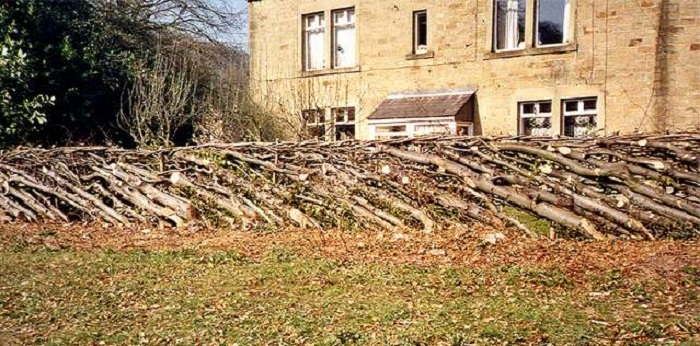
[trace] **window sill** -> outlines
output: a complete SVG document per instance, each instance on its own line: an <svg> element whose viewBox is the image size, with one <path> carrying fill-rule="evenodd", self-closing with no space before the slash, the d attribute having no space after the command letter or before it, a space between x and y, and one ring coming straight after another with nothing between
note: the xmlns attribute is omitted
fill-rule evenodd
<svg viewBox="0 0 700 346"><path fill-rule="evenodd" d="M530 56L550 54L560 54L572 52L576 51L578 47L575 43L569 43L569 44L557 46L537 47L531 47L520 50L516 50L496 52L489 52L485 55L485 59L492 59L509 58L525 56Z"/></svg>
<svg viewBox="0 0 700 346"><path fill-rule="evenodd" d="M341 68L329 69L314 70L306 71L301 71L301 77L311 77L327 75L346 73L356 73L361 71L360 66L356 66L352 67Z"/></svg>
<svg viewBox="0 0 700 346"><path fill-rule="evenodd" d="M413 60L426 59L430 59L434 58L434 54L435 55L433 51L430 51L425 53L419 54L410 54L406 55L406 60Z"/></svg>

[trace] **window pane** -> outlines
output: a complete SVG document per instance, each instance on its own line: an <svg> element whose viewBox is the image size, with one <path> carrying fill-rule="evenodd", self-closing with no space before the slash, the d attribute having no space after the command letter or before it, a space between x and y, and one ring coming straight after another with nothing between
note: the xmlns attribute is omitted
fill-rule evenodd
<svg viewBox="0 0 700 346"><path fill-rule="evenodd" d="M309 135L311 138L315 138L322 141L326 139L326 128L323 124L319 126L313 126L308 128Z"/></svg>
<svg viewBox="0 0 700 346"><path fill-rule="evenodd" d="M427 46L427 14L425 11L415 12L415 28L416 40L415 44L417 49L420 46Z"/></svg>
<svg viewBox="0 0 700 346"><path fill-rule="evenodd" d="M309 32L307 36L307 68L311 70L316 69L322 69L324 66L323 48L324 44L324 35L322 31L318 32Z"/></svg>
<svg viewBox="0 0 700 346"><path fill-rule="evenodd" d="M306 123L310 124L314 124L321 122L323 122L323 110L319 109L309 109L307 110L303 110L302 112L302 116Z"/></svg>
<svg viewBox="0 0 700 346"><path fill-rule="evenodd" d="M589 99L581 99L564 101L563 131L564 135L574 137L581 137L588 136L596 130L597 126L596 118L597 98Z"/></svg>
<svg viewBox="0 0 700 346"><path fill-rule="evenodd" d="M578 111L578 101L567 101L569 102L565 102L565 111L569 112L573 112Z"/></svg>
<svg viewBox="0 0 700 346"><path fill-rule="evenodd" d="M495 19L494 32L495 50L520 49L524 48L526 11L526 0L494 0L494 13Z"/></svg>
<svg viewBox="0 0 700 346"><path fill-rule="evenodd" d="M535 117L525 118L521 119L521 134L531 136L549 136L551 129L551 117L547 116L545 117Z"/></svg>
<svg viewBox="0 0 700 346"><path fill-rule="evenodd" d="M346 107L347 117L347 121L350 122L354 122L355 120L355 108L353 107L348 107L347 109Z"/></svg>
<svg viewBox="0 0 700 346"><path fill-rule="evenodd" d="M534 114L535 112L535 104L533 103L527 103L522 105L522 113L525 114Z"/></svg>
<svg viewBox="0 0 700 346"><path fill-rule="evenodd" d="M584 110L596 110L597 108L597 100L593 99L595 100L585 100L584 103Z"/></svg>
<svg viewBox="0 0 700 346"><path fill-rule="evenodd" d="M355 126L353 125L339 125L335 127L335 139L338 140L343 140L354 139L355 137Z"/></svg>
<svg viewBox="0 0 700 346"><path fill-rule="evenodd" d="M392 126L378 126L376 129L376 133L380 133L385 134L383 133L398 132L402 132L406 131L406 126L404 125L396 125Z"/></svg>
<svg viewBox="0 0 700 346"><path fill-rule="evenodd" d="M336 59L336 67L348 67L355 66L355 26L351 26L336 28L336 35L335 39L336 45L335 49Z"/></svg>
<svg viewBox="0 0 700 346"><path fill-rule="evenodd" d="M315 27L315 24L314 24L316 17L314 16L307 16L306 21L306 27L307 29Z"/></svg>
<svg viewBox="0 0 700 346"><path fill-rule="evenodd" d="M420 136L423 135L447 134L450 134L450 129L449 124L435 124L431 125L416 125L414 128L414 135Z"/></svg>
<svg viewBox="0 0 700 346"><path fill-rule="evenodd" d="M566 42L565 37L569 6L569 0L538 0L537 16L538 20L537 27L537 40L538 45L543 45L562 44Z"/></svg>
<svg viewBox="0 0 700 346"><path fill-rule="evenodd" d="M543 103L539 103L539 113L551 113L552 111L552 106L551 102L541 102Z"/></svg>
<svg viewBox="0 0 700 346"><path fill-rule="evenodd" d="M472 127L470 126L458 126L457 129L457 135L464 136L468 136L472 135Z"/></svg>
<svg viewBox="0 0 700 346"><path fill-rule="evenodd" d="M580 115L576 116L564 116L564 135L572 137L583 137L589 134L594 131L597 125L596 120L596 115Z"/></svg>
<svg viewBox="0 0 700 346"><path fill-rule="evenodd" d="M334 115L335 121L336 123L340 123L345 122L345 108L332 108L332 112Z"/></svg>
<svg viewBox="0 0 700 346"><path fill-rule="evenodd" d="M354 10L343 10L336 13L336 18L338 18L338 22L334 23L334 49L335 67L350 67L355 66L356 50L355 25L353 22L349 22L346 18L354 18Z"/></svg>
<svg viewBox="0 0 700 346"><path fill-rule="evenodd" d="M307 70L325 69L324 52L325 40L323 14L315 14L313 15L309 15L306 19L307 26L306 31L305 51L306 67Z"/></svg>
<svg viewBox="0 0 700 346"><path fill-rule="evenodd" d="M344 11L337 11L335 12L334 13L334 23L337 24L341 24L345 23L345 16L346 12Z"/></svg>

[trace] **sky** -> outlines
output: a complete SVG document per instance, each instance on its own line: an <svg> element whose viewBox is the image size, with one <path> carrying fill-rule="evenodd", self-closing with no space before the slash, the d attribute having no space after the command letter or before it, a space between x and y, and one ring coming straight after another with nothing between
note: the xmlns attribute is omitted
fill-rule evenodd
<svg viewBox="0 0 700 346"><path fill-rule="evenodd" d="M229 38L225 39L233 44L238 45L248 51L248 13L247 0L223 0L226 1L230 1L232 6L237 10L241 10L244 15L244 22L240 30L234 33L231 33Z"/></svg>

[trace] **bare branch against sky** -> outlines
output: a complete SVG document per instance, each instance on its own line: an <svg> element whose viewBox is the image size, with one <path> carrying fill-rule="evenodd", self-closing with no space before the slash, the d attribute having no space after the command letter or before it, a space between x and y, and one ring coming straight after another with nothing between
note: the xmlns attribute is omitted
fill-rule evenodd
<svg viewBox="0 0 700 346"><path fill-rule="evenodd" d="M241 18L242 22L240 28L234 28L227 38L222 39L235 45L239 46L248 51L248 19L249 21L247 2L246 0L211 0L214 1L222 1L226 2L230 1L231 6L242 14Z"/></svg>

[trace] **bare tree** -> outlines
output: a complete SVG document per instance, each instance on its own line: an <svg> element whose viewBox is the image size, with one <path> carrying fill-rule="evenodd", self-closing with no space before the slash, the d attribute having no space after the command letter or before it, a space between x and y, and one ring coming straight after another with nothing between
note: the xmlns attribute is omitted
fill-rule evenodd
<svg viewBox="0 0 700 346"><path fill-rule="evenodd" d="M96 6L100 6L106 15L112 18L122 19L111 21L128 27L120 32L135 32L139 31L154 33L169 31L192 35L193 37L216 41L222 37L236 32L240 32L244 25L243 12L232 5L230 1L222 0L92 0Z"/></svg>
<svg viewBox="0 0 700 346"><path fill-rule="evenodd" d="M133 85L124 101L124 106L119 115L119 124L133 139L140 146L171 146L178 130L195 118L199 111L199 106L196 100L198 83L194 75L195 63L182 54L165 54L158 48L151 64L141 61L136 64L137 72Z"/></svg>

